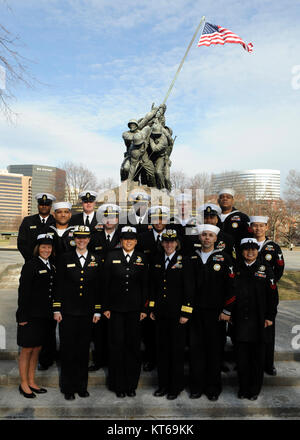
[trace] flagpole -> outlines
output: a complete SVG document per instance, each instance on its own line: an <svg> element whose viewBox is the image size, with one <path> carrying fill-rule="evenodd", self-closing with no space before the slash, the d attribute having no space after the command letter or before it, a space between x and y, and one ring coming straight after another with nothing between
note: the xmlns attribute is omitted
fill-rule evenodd
<svg viewBox="0 0 300 440"><path fill-rule="evenodd" d="M172 82L170 86L163 102L163 104L165 104L170 94L176 80L180 72L185 60L192 45L198 33L201 26L205 20L205 16L203 16L200 21L199 25L198 25L196 30L189 45L181 62L179 66ZM201 33L202 35L203 30L203 28Z"/></svg>

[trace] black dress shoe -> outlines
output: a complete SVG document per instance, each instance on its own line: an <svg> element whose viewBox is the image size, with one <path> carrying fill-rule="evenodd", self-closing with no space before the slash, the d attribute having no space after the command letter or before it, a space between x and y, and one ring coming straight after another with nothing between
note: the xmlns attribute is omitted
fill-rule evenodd
<svg viewBox="0 0 300 440"><path fill-rule="evenodd" d="M217 401L219 396L216 394L212 394L210 395L211 394L207 395L207 398L211 401Z"/></svg>
<svg viewBox="0 0 300 440"><path fill-rule="evenodd" d="M33 392L31 393L26 393L22 388L20 384L19 386L19 390L20 394L21 394L26 398L35 398L36 396Z"/></svg>
<svg viewBox="0 0 300 440"><path fill-rule="evenodd" d="M167 394L167 390L164 388L158 388L154 393L153 395L156 397L161 397Z"/></svg>
<svg viewBox="0 0 300 440"><path fill-rule="evenodd" d="M267 375L275 376L277 375L277 371L275 367L273 366L271 370L267 369L266 371L265 369L265 373L269 374Z"/></svg>
<svg viewBox="0 0 300 440"><path fill-rule="evenodd" d="M83 392L78 392L79 397L84 398L89 397L90 395L88 391L81 391Z"/></svg>
<svg viewBox="0 0 300 440"><path fill-rule="evenodd" d="M177 393L171 394L173 393L168 393L167 395L167 399L170 400L175 400L178 396L178 394Z"/></svg>
<svg viewBox="0 0 300 440"><path fill-rule="evenodd" d="M155 364L152 362L145 362L143 366L143 370L147 372L148 372L152 371L155 367Z"/></svg>
<svg viewBox="0 0 300 440"><path fill-rule="evenodd" d="M202 393L198 392L194 392L196 393L191 393L189 397L192 399L197 399L201 397Z"/></svg>
<svg viewBox="0 0 300 440"><path fill-rule="evenodd" d="M38 394L42 394L47 392L48 391L44 388L39 388L37 389L30 386L29 387L34 393Z"/></svg>
<svg viewBox="0 0 300 440"><path fill-rule="evenodd" d="M127 394L128 397L135 397L136 395L136 394L135 390L130 390L132 391L128 391Z"/></svg>
<svg viewBox="0 0 300 440"><path fill-rule="evenodd" d="M65 393L65 400L75 400L75 396L74 393Z"/></svg>
<svg viewBox="0 0 300 440"><path fill-rule="evenodd" d="M247 398L251 401L253 401L257 400L258 396L259 395L253 395Z"/></svg>
<svg viewBox="0 0 300 440"><path fill-rule="evenodd" d="M116 392L116 396L119 398L125 398L126 396L127 395L123 392Z"/></svg>
<svg viewBox="0 0 300 440"><path fill-rule="evenodd" d="M97 371L101 368L100 366L93 364L95 365L92 365L88 367L88 371L92 372Z"/></svg>

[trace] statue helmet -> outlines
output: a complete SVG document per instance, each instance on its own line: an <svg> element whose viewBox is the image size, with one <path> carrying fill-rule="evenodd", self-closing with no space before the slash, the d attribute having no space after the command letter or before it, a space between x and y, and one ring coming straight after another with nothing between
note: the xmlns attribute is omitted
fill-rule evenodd
<svg viewBox="0 0 300 440"><path fill-rule="evenodd" d="M128 125L129 128L130 124L135 124L138 128L138 121L136 119L133 119L129 120Z"/></svg>

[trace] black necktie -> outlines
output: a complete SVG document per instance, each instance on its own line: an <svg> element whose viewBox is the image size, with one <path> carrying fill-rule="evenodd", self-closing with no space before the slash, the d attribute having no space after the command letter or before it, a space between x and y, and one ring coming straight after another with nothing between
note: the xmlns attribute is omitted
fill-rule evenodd
<svg viewBox="0 0 300 440"><path fill-rule="evenodd" d="M43 226L45 223L45 219L43 217L42 222Z"/></svg>
<svg viewBox="0 0 300 440"><path fill-rule="evenodd" d="M110 244L110 236L108 233L107 238L107 243Z"/></svg>
<svg viewBox="0 0 300 440"><path fill-rule="evenodd" d="M165 261L165 269L167 269L170 261L169 257L167 257Z"/></svg>
<svg viewBox="0 0 300 440"><path fill-rule="evenodd" d="M88 215L86 218L86 220L85 225L88 226L90 226L89 217Z"/></svg>

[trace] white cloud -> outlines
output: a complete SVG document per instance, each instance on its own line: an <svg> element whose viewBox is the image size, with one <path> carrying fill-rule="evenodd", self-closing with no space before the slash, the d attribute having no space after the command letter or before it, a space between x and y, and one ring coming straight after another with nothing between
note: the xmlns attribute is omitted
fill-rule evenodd
<svg viewBox="0 0 300 440"><path fill-rule="evenodd" d="M0 121L1 133L0 148L2 160L6 160L1 169L12 163L36 163L57 166L66 161L71 161L77 163L82 163L96 173L99 179L112 176L118 181L118 172L122 159L122 155L124 148L121 143L116 142L104 136L89 131L83 126L79 124L77 119L65 118L60 114L50 112L32 105L19 106L18 111L22 114L16 126L9 125L4 121Z"/></svg>

